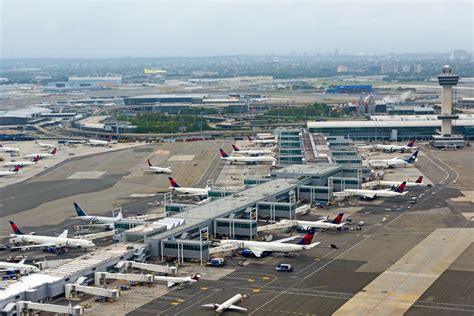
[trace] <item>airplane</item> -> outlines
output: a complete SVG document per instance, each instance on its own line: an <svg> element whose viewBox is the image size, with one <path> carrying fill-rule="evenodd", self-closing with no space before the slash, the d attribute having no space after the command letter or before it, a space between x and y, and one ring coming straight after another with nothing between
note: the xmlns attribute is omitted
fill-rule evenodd
<svg viewBox="0 0 474 316"><path fill-rule="evenodd" d="M8 147L1 144L0 145L0 152L13 153L18 153L20 151L19 148L13 147Z"/></svg>
<svg viewBox="0 0 474 316"><path fill-rule="evenodd" d="M376 144L373 148L377 150L381 150L391 152L399 151L403 153L407 151L410 151L417 148L415 145L415 139L411 140L405 145L390 145L380 144Z"/></svg>
<svg viewBox="0 0 474 316"><path fill-rule="evenodd" d="M84 211L82 209L75 201L73 204L75 208L77 215L76 219L87 222L94 225L100 225L104 226L108 229L113 229L114 227L114 222L119 221L123 219L122 213L120 212L114 217L97 216L93 216L89 215Z"/></svg>
<svg viewBox="0 0 474 316"><path fill-rule="evenodd" d="M30 161L14 161L8 162L3 165L5 167L14 167L18 166L23 167L37 164L40 158L39 157L35 157Z"/></svg>
<svg viewBox="0 0 474 316"><path fill-rule="evenodd" d="M253 139L252 137L248 136L248 139L251 143L256 144L276 144L278 142L277 139L274 138L270 139Z"/></svg>
<svg viewBox="0 0 474 316"><path fill-rule="evenodd" d="M23 258L20 262L16 263L6 262L0 262L0 271L7 272L17 272L17 271L21 274L25 274L41 272L39 268L35 266L26 264L24 263L26 259L27 258Z"/></svg>
<svg viewBox="0 0 474 316"><path fill-rule="evenodd" d="M404 189L406 185L405 181L396 187L387 189L378 190L362 189L345 189L344 192L346 192L350 193L355 196L359 196L364 199L367 199L372 200L378 197L393 197L402 196L406 194L407 193Z"/></svg>
<svg viewBox="0 0 474 316"><path fill-rule="evenodd" d="M33 158L38 157L40 159L52 157L56 154L57 148L55 148L49 153L44 153L26 154L25 153L24 158Z"/></svg>
<svg viewBox="0 0 474 316"><path fill-rule="evenodd" d="M9 243L18 245L10 248L13 249L27 250L31 248L41 247L46 248L48 252L56 253L60 253L65 248L71 248L86 249L95 247L95 245L92 241L88 240L72 238L67 238L68 231L66 228L61 234L56 237L50 236L43 236L31 234L24 234L13 221L9 221L14 234L10 234L10 238ZM27 244L22 246L18 246L20 244Z"/></svg>
<svg viewBox="0 0 474 316"><path fill-rule="evenodd" d="M245 155L255 156L258 155L273 155L274 153L273 151L265 149L245 149L243 150L239 149L236 145L232 145L233 149L234 152L238 154Z"/></svg>
<svg viewBox="0 0 474 316"><path fill-rule="evenodd" d="M234 305L233 304L243 300L243 299L247 297L241 294L237 294L232 297L221 304L211 303L213 304L205 304L200 306L207 308L213 308L217 314L221 313L227 310L242 311L244 312L248 310L247 309Z"/></svg>
<svg viewBox="0 0 474 316"><path fill-rule="evenodd" d="M419 176L415 182L406 181L406 187L425 186L428 184L423 183L423 176ZM399 184L399 182L393 181L387 181L381 180L377 182L379 183L378 184L382 186L391 186L389 187L395 186Z"/></svg>
<svg viewBox="0 0 474 316"><path fill-rule="evenodd" d="M325 229L340 230L346 223L342 221L344 213L339 213L337 217L333 218L335 219L331 221L325 219L316 221L305 221L297 220L297 226L302 228L305 230L316 228L323 229Z"/></svg>
<svg viewBox="0 0 474 316"><path fill-rule="evenodd" d="M51 144L45 143L41 143L37 141L35 141L36 144L41 147L46 148L55 148L58 146Z"/></svg>
<svg viewBox="0 0 474 316"><path fill-rule="evenodd" d="M88 144L91 146L108 146L112 144L116 144L117 143L116 141L112 141L112 137L110 136L109 136L107 141L103 140L90 139L88 140Z"/></svg>
<svg viewBox="0 0 474 316"><path fill-rule="evenodd" d="M319 242L311 243L315 232L315 230L311 230L296 244L284 243L297 238L301 236L294 236L270 242L256 241L233 240L231 239L221 240L218 242L222 245L232 245L236 247L236 249L241 249L242 256L254 256L259 258L266 255L268 253L276 252L283 253L292 253L313 248L321 243Z"/></svg>
<svg viewBox="0 0 474 316"><path fill-rule="evenodd" d="M21 167L21 166L16 165L18 166L13 167L15 168L9 171L0 171L0 177L7 177L15 175L18 173Z"/></svg>
<svg viewBox="0 0 474 316"><path fill-rule="evenodd" d="M173 192L175 192L182 195L197 196L207 196L210 189L207 185L206 188L199 188L181 187L172 177L168 177L169 180L171 185L172 186L168 188Z"/></svg>
<svg viewBox="0 0 474 316"><path fill-rule="evenodd" d="M409 158L405 159L403 159L396 157L391 159L369 160L369 165L375 167L392 168L400 166L409 166L415 162L417 161L417 156L419 152L419 151L414 152Z"/></svg>
<svg viewBox="0 0 474 316"><path fill-rule="evenodd" d="M159 173L157 174L162 173L171 174L172 172L172 170L170 168L162 167L153 166L149 159L147 160L149 168L146 170L145 171L150 172Z"/></svg>
<svg viewBox="0 0 474 316"><path fill-rule="evenodd" d="M167 285L169 288L177 284L183 284L194 283L198 281L201 276L200 274L195 274L194 276L180 277L159 276L154 276L154 281L162 281L167 282Z"/></svg>
<svg viewBox="0 0 474 316"><path fill-rule="evenodd" d="M277 163L276 162L276 158L268 156L259 156L255 157L243 156L229 156L226 152L221 149L218 150L220 150L221 158L222 160L229 161L232 163L244 162L248 164L255 164L258 162L270 162L273 164Z"/></svg>

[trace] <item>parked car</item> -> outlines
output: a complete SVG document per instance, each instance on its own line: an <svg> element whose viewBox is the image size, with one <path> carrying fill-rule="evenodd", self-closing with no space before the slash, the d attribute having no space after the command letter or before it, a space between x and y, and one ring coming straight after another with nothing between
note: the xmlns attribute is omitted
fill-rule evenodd
<svg viewBox="0 0 474 316"><path fill-rule="evenodd" d="M276 268L277 271L284 272L293 272L294 269L292 265L290 264L279 264Z"/></svg>

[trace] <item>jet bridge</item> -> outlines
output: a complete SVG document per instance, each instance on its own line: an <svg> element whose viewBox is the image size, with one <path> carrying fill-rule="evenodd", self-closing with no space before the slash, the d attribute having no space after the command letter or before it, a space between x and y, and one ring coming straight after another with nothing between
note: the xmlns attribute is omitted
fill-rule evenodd
<svg viewBox="0 0 474 316"><path fill-rule="evenodd" d="M88 286L77 284L65 284L65 297L69 299L70 298L74 298L78 296L76 295L80 292L97 296L105 297L113 299L117 299L119 296L119 291L116 289L111 289L95 287Z"/></svg>
<svg viewBox="0 0 474 316"><path fill-rule="evenodd" d="M74 306L70 305L66 306L51 304L47 304L37 303L29 301L17 301L16 304L16 310L18 315L26 316L27 315L35 315L37 311L44 312L48 312L57 314L76 315L84 315L84 308L78 305Z"/></svg>
<svg viewBox="0 0 474 316"><path fill-rule="evenodd" d="M167 266L145 263L138 262L132 261L119 261L115 267L115 268L124 270L127 269L139 269L157 273L168 274L177 274L177 267L173 266L171 266L165 265Z"/></svg>
<svg viewBox="0 0 474 316"><path fill-rule="evenodd" d="M108 279L123 280L132 282L136 282L153 283L154 281L154 276L150 274L136 274L116 273L100 272L96 272L94 273L94 277L95 285L100 287L103 282Z"/></svg>
<svg viewBox="0 0 474 316"><path fill-rule="evenodd" d="M263 226L259 226L257 229L258 232L273 230L278 230L282 229L291 228L297 226L298 221L296 220L287 220L279 222L276 223Z"/></svg>

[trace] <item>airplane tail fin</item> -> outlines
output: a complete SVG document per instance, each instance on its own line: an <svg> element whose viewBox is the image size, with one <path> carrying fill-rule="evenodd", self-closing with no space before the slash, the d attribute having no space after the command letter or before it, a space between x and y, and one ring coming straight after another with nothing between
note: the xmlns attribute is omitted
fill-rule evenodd
<svg viewBox="0 0 474 316"><path fill-rule="evenodd" d="M24 264L27 258L25 257L19 261L18 264Z"/></svg>
<svg viewBox="0 0 474 316"><path fill-rule="evenodd" d="M107 139L109 143L110 142L112 141L112 137L110 134Z"/></svg>
<svg viewBox="0 0 474 316"><path fill-rule="evenodd" d="M403 193L406 185L406 181L403 182L393 190L394 192Z"/></svg>
<svg viewBox="0 0 474 316"><path fill-rule="evenodd" d="M342 221L344 213L339 213L337 216L331 223L336 224L340 224Z"/></svg>
<svg viewBox="0 0 474 316"><path fill-rule="evenodd" d="M54 148L50 153L50 154L55 155L57 150L57 148Z"/></svg>
<svg viewBox="0 0 474 316"><path fill-rule="evenodd" d="M233 150L237 152L241 150L235 145L232 145Z"/></svg>
<svg viewBox="0 0 474 316"><path fill-rule="evenodd" d="M75 209L78 216L79 217L87 216L87 213L84 211L82 209L76 202L72 203L74 204Z"/></svg>
<svg viewBox="0 0 474 316"><path fill-rule="evenodd" d="M226 153L226 152L221 149L219 149L220 153L222 158L226 158L230 156Z"/></svg>
<svg viewBox="0 0 474 316"><path fill-rule="evenodd" d="M250 136L248 136L248 140L251 141L255 140Z"/></svg>
<svg viewBox="0 0 474 316"><path fill-rule="evenodd" d="M123 219L123 215L121 211L118 211L120 212L116 215L115 219L118 220L122 220Z"/></svg>
<svg viewBox="0 0 474 316"><path fill-rule="evenodd" d="M68 233L68 229L65 229L62 233L58 235L58 238L67 238Z"/></svg>
<svg viewBox="0 0 474 316"><path fill-rule="evenodd" d="M423 181L423 176L419 176L417 180L416 179L415 183L422 183Z"/></svg>
<svg viewBox="0 0 474 316"><path fill-rule="evenodd" d="M19 172L21 167L20 165L16 165L12 171L15 172Z"/></svg>
<svg viewBox="0 0 474 316"><path fill-rule="evenodd" d="M406 158L406 162L411 163L415 162L416 160L417 162L417 156L419 152L420 151L417 151L411 155L407 160Z"/></svg>
<svg viewBox="0 0 474 316"><path fill-rule="evenodd" d="M303 245L310 245L314 236L316 230L314 229L313 229L306 234L303 237L298 243L298 244Z"/></svg>
<svg viewBox="0 0 474 316"><path fill-rule="evenodd" d="M406 146L409 147L414 147L415 143L415 139L413 139L409 141Z"/></svg>
<svg viewBox="0 0 474 316"><path fill-rule="evenodd" d="M170 183L172 187L176 187L174 188L180 187L177 183L172 177L168 177Z"/></svg>
<svg viewBox="0 0 474 316"><path fill-rule="evenodd" d="M197 273L195 275L190 278L196 281L197 281L203 276L201 274Z"/></svg>
<svg viewBox="0 0 474 316"><path fill-rule="evenodd" d="M9 221L10 224L13 231L16 235L24 235L23 233L13 221Z"/></svg>
<svg viewBox="0 0 474 316"><path fill-rule="evenodd" d="M34 162L38 162L40 159L40 157L38 156L35 157L31 160Z"/></svg>
<svg viewBox="0 0 474 316"><path fill-rule="evenodd" d="M150 166L151 168L152 164L148 158L147 160L148 166Z"/></svg>

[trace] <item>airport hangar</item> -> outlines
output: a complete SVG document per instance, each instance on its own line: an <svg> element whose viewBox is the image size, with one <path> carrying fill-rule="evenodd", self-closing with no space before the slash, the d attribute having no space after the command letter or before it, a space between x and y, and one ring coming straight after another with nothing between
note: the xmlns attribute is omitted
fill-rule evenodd
<svg viewBox="0 0 474 316"><path fill-rule="evenodd" d="M333 121L307 122L307 128L310 133L319 133L328 134L332 136L346 136L350 135L350 138L356 140L365 140L369 141L374 140L399 141L413 139L418 139L429 140L441 130L441 122L436 115L409 115L405 116L371 116L369 120ZM457 120L453 120L453 133L456 134L464 135L465 139L474 139L474 115L470 114L461 114Z"/></svg>

